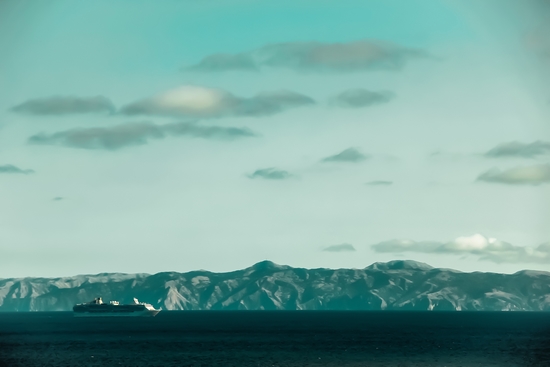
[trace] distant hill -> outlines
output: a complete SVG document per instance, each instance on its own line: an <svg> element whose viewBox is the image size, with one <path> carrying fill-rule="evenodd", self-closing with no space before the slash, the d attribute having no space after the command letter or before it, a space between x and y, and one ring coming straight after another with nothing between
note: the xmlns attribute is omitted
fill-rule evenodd
<svg viewBox="0 0 550 367"><path fill-rule="evenodd" d="M100 295L105 300L116 300L130 303L134 297L166 310L414 310L511 311L550 311L550 272L523 271L512 274L484 273L465 273L453 270L434 268L426 264L410 261L393 261L385 263L375 263L363 269L306 269L280 265L266 260L243 270L226 273L216 273L205 271L194 271L185 273L165 272L152 275L109 273L58 278L17 278L0 280L0 311L69 311L74 304L89 301Z"/></svg>

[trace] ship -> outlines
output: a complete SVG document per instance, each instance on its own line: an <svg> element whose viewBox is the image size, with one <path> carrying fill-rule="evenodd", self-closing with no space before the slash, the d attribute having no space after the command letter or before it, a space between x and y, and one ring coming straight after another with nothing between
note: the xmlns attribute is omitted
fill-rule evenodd
<svg viewBox="0 0 550 367"><path fill-rule="evenodd" d="M133 299L134 303L132 304L121 304L117 301L111 301L107 303L103 302L101 297L99 297L90 302L78 304L73 307L73 315L79 317L102 316L144 316L155 317L160 311L160 309L155 309L151 304L140 302L135 298Z"/></svg>

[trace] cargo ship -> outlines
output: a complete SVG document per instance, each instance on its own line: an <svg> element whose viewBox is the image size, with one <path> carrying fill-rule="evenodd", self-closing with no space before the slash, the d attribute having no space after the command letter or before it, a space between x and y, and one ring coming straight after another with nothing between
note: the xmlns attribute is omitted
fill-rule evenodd
<svg viewBox="0 0 550 367"><path fill-rule="evenodd" d="M147 316L152 317L157 315L160 311L159 309L155 309L151 304L140 302L134 297L134 304L121 304L116 301L111 301L108 303L104 303L101 297L99 297L90 302L78 304L73 307L73 315L79 317L102 316Z"/></svg>

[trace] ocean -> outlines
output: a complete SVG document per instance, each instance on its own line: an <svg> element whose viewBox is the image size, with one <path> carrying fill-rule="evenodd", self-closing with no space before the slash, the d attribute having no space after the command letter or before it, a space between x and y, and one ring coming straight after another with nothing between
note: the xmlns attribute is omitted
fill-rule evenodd
<svg viewBox="0 0 550 367"><path fill-rule="evenodd" d="M536 312L423 312L359 311L163 311L154 318L75 318L68 312L0 313L0 367L133 366L201 366L256 366L334 366L401 367L410 366L481 367L550 366L550 313Z"/></svg>

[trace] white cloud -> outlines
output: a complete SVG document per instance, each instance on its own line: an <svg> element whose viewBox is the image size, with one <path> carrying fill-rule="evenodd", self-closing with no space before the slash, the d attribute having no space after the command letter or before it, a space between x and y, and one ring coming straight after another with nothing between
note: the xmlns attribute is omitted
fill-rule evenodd
<svg viewBox="0 0 550 367"><path fill-rule="evenodd" d="M459 237L449 242L426 241L400 240L391 240L372 245L373 250L380 253L394 253L405 252L428 253L463 255L470 255L478 257L479 259L498 263L548 263L550 260L550 242L542 244L537 247L530 247L516 246L509 243L494 238L490 238L480 234L473 234L475 235Z"/></svg>
<svg viewBox="0 0 550 367"><path fill-rule="evenodd" d="M517 185L537 185L546 183L550 183L550 164L542 164L540 165L526 166L509 169L504 171L494 168L479 175L477 179L479 181L483 181L493 183L497 183Z"/></svg>
<svg viewBox="0 0 550 367"><path fill-rule="evenodd" d="M224 90L191 85L184 85L149 98L136 101L121 108L121 113L128 115L152 115L207 118L229 116L256 116L269 115L281 112L286 109L315 103L313 99L301 94L285 90L262 92L251 98L240 98Z"/></svg>

